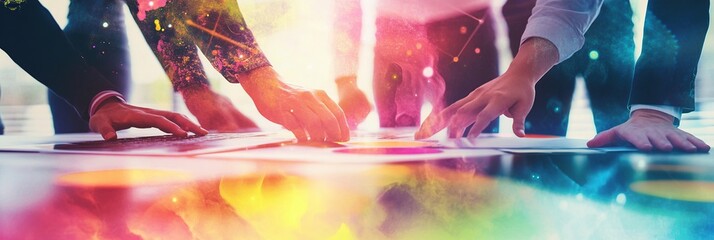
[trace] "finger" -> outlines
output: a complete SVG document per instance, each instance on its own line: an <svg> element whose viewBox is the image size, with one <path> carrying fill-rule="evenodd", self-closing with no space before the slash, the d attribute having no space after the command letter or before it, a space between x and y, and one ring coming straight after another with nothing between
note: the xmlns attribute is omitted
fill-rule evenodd
<svg viewBox="0 0 714 240"><path fill-rule="evenodd" d="M513 118L513 114L509 111L507 111L503 113L504 115L505 116L509 118Z"/></svg>
<svg viewBox="0 0 714 240"><path fill-rule="evenodd" d="M481 111L486 107L486 103L479 101L473 101L463 105L456 113L449 124L447 131L450 138L458 138L462 137L466 128L478 118L481 116Z"/></svg>
<svg viewBox="0 0 714 240"><path fill-rule="evenodd" d="M135 115L126 123L131 126L129 127L148 128L155 127L166 133L170 133L177 136L187 136L188 133L181 128L180 126L163 116L147 113L143 113L141 114Z"/></svg>
<svg viewBox="0 0 714 240"><path fill-rule="evenodd" d="M494 105L489 105L482 110L476 118L474 123L469 133L468 137L476 137L495 119L500 116L502 111Z"/></svg>
<svg viewBox="0 0 714 240"><path fill-rule="evenodd" d="M422 124L420 128L415 134L415 139L422 139L430 137L447 127L449 123L453 117L455 113L461 105L453 104L440 111L435 111L431 113L425 120Z"/></svg>
<svg viewBox="0 0 714 240"><path fill-rule="evenodd" d="M324 137L316 139L314 140L322 141L326 140L331 141L335 141L340 138L341 132L339 124L336 117L332 113L322 101L321 101L315 96L311 94L309 98L308 104L308 108L312 111L317 118L321 125L321 131L319 131L324 133Z"/></svg>
<svg viewBox="0 0 714 240"><path fill-rule="evenodd" d="M700 139L688 133L686 133L686 137L689 142L693 144L697 147L698 151L703 152L709 152L711 148L710 146Z"/></svg>
<svg viewBox="0 0 714 240"><path fill-rule="evenodd" d="M649 142L653 144L655 150L666 152L670 152L673 150L673 146L669 141L665 135L658 133L650 133L646 135L649 140Z"/></svg>
<svg viewBox="0 0 714 240"><path fill-rule="evenodd" d="M633 145L638 149L642 151L652 151L653 147L653 144L648 137L648 136L643 133L637 132L631 132L627 131L629 132L618 132L618 134L619 138L623 140L628 142Z"/></svg>
<svg viewBox="0 0 714 240"><path fill-rule="evenodd" d="M300 125L308 134L307 140L316 141L324 141L325 137L325 132L322 125L323 125L321 121L313 111L306 107L299 107L292 110L293 114L297 121Z"/></svg>
<svg viewBox="0 0 714 240"><path fill-rule="evenodd" d="M616 129L610 129L596 135L594 138L587 142L587 146L590 148L598 148L613 145L615 142L619 140L619 139L616 133Z"/></svg>
<svg viewBox="0 0 714 240"><path fill-rule="evenodd" d="M513 121L512 128L512 132L519 137L525 137L525 122L528 114L533 104L530 105L522 102L518 102L512 107L507 111L512 117Z"/></svg>
<svg viewBox="0 0 714 240"><path fill-rule="evenodd" d="M687 152L693 152L697 151L697 147L692 143L687 140L686 136L681 135L676 132L671 133L667 134L667 139L671 142L675 149L676 149Z"/></svg>
<svg viewBox="0 0 714 240"><path fill-rule="evenodd" d="M459 100L443 110L437 114L431 119L427 118L422 125L418 134L422 136L421 138L416 138L419 139L429 137L442 130L443 129L453 125L454 118L458 118L459 111L467 111L465 110L461 110L465 105L469 104L472 98L472 96L476 95L472 92L469 96ZM450 138L455 138L457 134L455 132L459 130L453 130L447 129ZM466 125L470 124L470 122L465 122L461 125ZM463 133L463 129L459 132ZM459 138L463 135L458 135Z"/></svg>
<svg viewBox="0 0 714 240"><path fill-rule="evenodd" d="M415 134L415 139L422 139L427 138L432 136L436 133L442 130L447 125L445 125L440 112L432 112L424 121L419 128Z"/></svg>
<svg viewBox="0 0 714 240"><path fill-rule="evenodd" d="M319 99L335 117L338 124L339 129L339 133L338 137L333 139L337 141L348 141L350 137L350 129L347 123L346 117L344 111L333 101L329 97L324 91L318 91L316 95Z"/></svg>
<svg viewBox="0 0 714 240"><path fill-rule="evenodd" d="M161 115L173 122L179 126L184 130L186 131L190 131L196 134L197 135L202 136L208 134L208 131L200 126L194 123L190 120L184 115L176 113L170 112L164 112Z"/></svg>
<svg viewBox="0 0 714 240"><path fill-rule="evenodd" d="M90 121L90 129L101 134L104 140L114 140L118 137L115 130L112 126L111 122L107 119L108 120L98 120Z"/></svg>
<svg viewBox="0 0 714 240"><path fill-rule="evenodd" d="M292 132L298 141L307 141L308 137L304 129L293 115L294 114L288 114L284 115L281 122L283 126L284 127L288 130Z"/></svg>

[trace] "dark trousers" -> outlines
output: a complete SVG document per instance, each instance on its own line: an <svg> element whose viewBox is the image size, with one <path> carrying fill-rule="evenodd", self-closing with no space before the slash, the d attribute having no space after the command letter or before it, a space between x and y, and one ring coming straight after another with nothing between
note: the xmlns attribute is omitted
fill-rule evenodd
<svg viewBox="0 0 714 240"><path fill-rule="evenodd" d="M75 47L84 57L88 64L96 69L122 92L126 97L130 87L130 61L124 22L123 10L124 2L120 0L71 0L69 8L68 23L64 30L65 34ZM68 133L89 132L88 124L78 116L70 105L52 92L48 91L47 96L53 118L55 133Z"/></svg>
<svg viewBox="0 0 714 240"><path fill-rule="evenodd" d="M567 131L568 119L571 108L576 76L584 77L593 114L596 130L600 132L611 128L625 122L629 117L628 103L632 82L634 67L634 49L632 11L628 0L606 0L598 17L585 35L586 39L583 48L577 52L570 58L557 65L547 73L536 85L536 95L534 104L526 120L526 133L564 136ZM510 19L506 17L508 27L521 31L521 35L525 25L522 19ZM518 50L512 45L514 53ZM508 10L504 6L504 13ZM517 2L512 0L508 2Z"/></svg>

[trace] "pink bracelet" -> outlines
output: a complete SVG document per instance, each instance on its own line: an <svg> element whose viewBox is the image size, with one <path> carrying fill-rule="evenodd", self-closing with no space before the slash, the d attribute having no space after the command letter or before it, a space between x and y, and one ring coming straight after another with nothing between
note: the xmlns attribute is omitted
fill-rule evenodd
<svg viewBox="0 0 714 240"><path fill-rule="evenodd" d="M126 102L122 94L112 90L106 90L99 93L92 99L89 111L89 115L90 117L98 110L97 108L106 100L110 98L115 97L121 101L122 102Z"/></svg>

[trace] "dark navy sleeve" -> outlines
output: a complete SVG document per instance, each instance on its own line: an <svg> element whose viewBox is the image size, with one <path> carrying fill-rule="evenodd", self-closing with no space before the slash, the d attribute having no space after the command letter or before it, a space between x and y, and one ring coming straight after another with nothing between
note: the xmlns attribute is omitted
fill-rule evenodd
<svg viewBox="0 0 714 240"><path fill-rule="evenodd" d="M695 80L700 56L709 24L709 0L676 1L662 0L649 0L648 9L645 25L642 49L642 53L637 63L630 100L630 105L642 104L647 105L662 105L682 108L683 113L694 111Z"/></svg>
<svg viewBox="0 0 714 240"><path fill-rule="evenodd" d="M77 50L75 50L49 12L36 0L26 0L16 5L8 6L0 6L0 46L11 58L15 62L32 76L72 105L84 120L89 120L89 109L92 99L99 93L106 90L116 90L98 71L88 66Z"/></svg>

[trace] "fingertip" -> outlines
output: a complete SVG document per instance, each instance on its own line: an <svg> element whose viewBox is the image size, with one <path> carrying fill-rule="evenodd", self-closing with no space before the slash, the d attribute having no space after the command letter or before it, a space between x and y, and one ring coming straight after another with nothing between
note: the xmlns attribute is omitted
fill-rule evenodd
<svg viewBox="0 0 714 240"><path fill-rule="evenodd" d="M517 130L513 132L519 137L521 137L521 138L526 136L524 130L525 129L519 128L517 129L515 129Z"/></svg>
<svg viewBox="0 0 714 240"><path fill-rule="evenodd" d="M425 131L421 128L417 130L414 135L414 138L418 140L421 139L423 139L425 134L422 132Z"/></svg>
<svg viewBox="0 0 714 240"><path fill-rule="evenodd" d="M684 149L682 149L686 152L696 152L700 151L696 146L692 145L690 146L688 146Z"/></svg>
<svg viewBox="0 0 714 240"><path fill-rule="evenodd" d="M172 132L173 135L181 137L186 137L188 136L188 132L181 129L177 130L176 130Z"/></svg>
<svg viewBox="0 0 714 240"><path fill-rule="evenodd" d="M639 150L647 152L649 152L653 150L653 146L650 144L641 144L643 145L636 146Z"/></svg>
<svg viewBox="0 0 714 240"><path fill-rule="evenodd" d="M209 131L202 127L198 127L195 131L193 131L196 135L203 136L207 135L209 132Z"/></svg>
<svg viewBox="0 0 714 240"><path fill-rule="evenodd" d="M299 130L291 130L291 131L296 138L299 142L307 141L309 140L307 136L304 132L305 131Z"/></svg>
<svg viewBox="0 0 714 240"><path fill-rule="evenodd" d="M116 140L117 138L117 134L113 131L109 131L101 134L104 140Z"/></svg>
<svg viewBox="0 0 714 240"><path fill-rule="evenodd" d="M666 144L662 146L657 150L665 152L669 152L673 151L674 147L670 144Z"/></svg>
<svg viewBox="0 0 714 240"><path fill-rule="evenodd" d="M348 128L347 130L342 132L340 138L339 137L338 141L343 142L349 141L351 136L350 137L350 132Z"/></svg>

